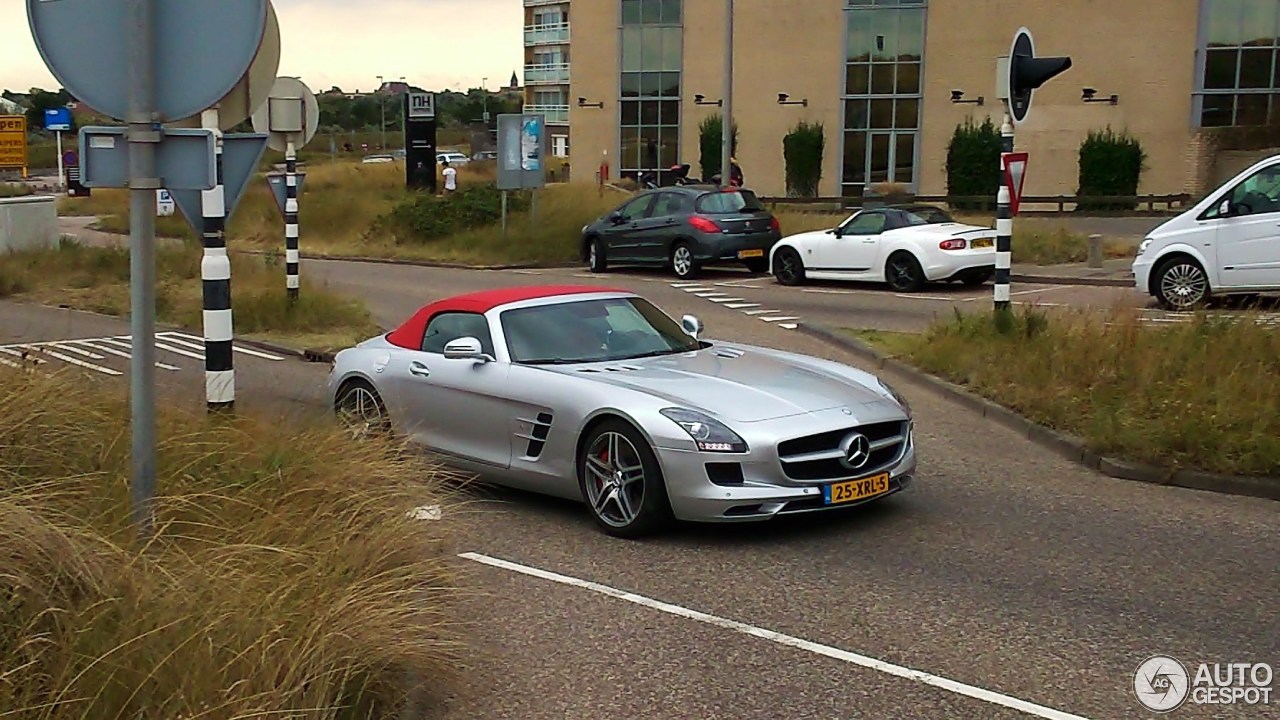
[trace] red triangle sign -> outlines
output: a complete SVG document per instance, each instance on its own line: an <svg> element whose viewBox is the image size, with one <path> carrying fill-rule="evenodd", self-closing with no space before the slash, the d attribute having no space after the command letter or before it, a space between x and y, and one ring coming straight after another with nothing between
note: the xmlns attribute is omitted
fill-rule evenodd
<svg viewBox="0 0 1280 720"><path fill-rule="evenodd" d="M1002 163L1004 171L1004 181L1010 192L1010 209L1012 215L1016 215L1019 210L1024 188L1028 158L1028 153L1002 153Z"/></svg>

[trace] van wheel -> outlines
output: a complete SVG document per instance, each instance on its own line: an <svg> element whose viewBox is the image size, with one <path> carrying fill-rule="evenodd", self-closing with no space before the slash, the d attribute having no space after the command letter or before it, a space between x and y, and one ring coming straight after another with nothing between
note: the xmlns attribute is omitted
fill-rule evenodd
<svg viewBox="0 0 1280 720"><path fill-rule="evenodd" d="M1167 260L1160 264L1154 276L1154 293L1159 304L1165 309L1175 311L1190 311L1204 306L1209 298L1210 290L1207 275L1199 263L1190 257L1178 256Z"/></svg>

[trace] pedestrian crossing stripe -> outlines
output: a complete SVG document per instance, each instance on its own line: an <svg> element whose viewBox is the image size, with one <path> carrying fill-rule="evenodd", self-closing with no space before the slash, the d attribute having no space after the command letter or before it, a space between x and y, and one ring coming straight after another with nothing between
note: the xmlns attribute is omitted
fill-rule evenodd
<svg viewBox="0 0 1280 720"><path fill-rule="evenodd" d="M111 376L122 376L124 372L103 364L110 358L132 359L131 335L111 336L69 339L0 345L0 366L18 369L49 364L52 360ZM155 333L156 354L167 353L204 361L203 338L182 332L167 331ZM255 349L233 345L233 350L240 354L275 362L284 361L284 357ZM159 369L172 372L181 371L179 366L157 359L155 366Z"/></svg>

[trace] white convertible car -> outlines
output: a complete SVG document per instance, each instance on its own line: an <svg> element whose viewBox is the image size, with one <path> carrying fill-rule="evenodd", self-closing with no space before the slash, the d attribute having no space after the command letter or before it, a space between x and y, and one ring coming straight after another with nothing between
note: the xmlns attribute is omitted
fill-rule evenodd
<svg viewBox="0 0 1280 720"><path fill-rule="evenodd" d="M797 285L808 279L886 282L897 292L921 291L929 282L960 281L969 285L981 285L994 275L996 231L992 228L957 223L945 211L927 204L869 208L856 212L835 228L784 237L771 251L769 266L778 282L784 285Z"/></svg>

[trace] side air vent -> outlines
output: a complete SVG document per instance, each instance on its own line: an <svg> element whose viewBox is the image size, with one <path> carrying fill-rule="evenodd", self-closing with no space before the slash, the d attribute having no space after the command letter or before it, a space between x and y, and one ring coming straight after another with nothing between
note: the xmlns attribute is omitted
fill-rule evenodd
<svg viewBox="0 0 1280 720"><path fill-rule="evenodd" d="M548 437L553 417L552 413L542 412L537 415L536 419L520 418L520 422L529 424L532 428L529 433L517 433L518 437L528 440L525 456L530 459L538 459L543 451Z"/></svg>
<svg viewBox="0 0 1280 720"><path fill-rule="evenodd" d="M610 365L602 369L600 368L585 368L578 371L582 373L620 372L631 371L638 371L643 368L633 365Z"/></svg>
<svg viewBox="0 0 1280 720"><path fill-rule="evenodd" d="M735 359L742 357L745 353L743 351L729 348L717 348L714 352L715 355L722 358Z"/></svg>

